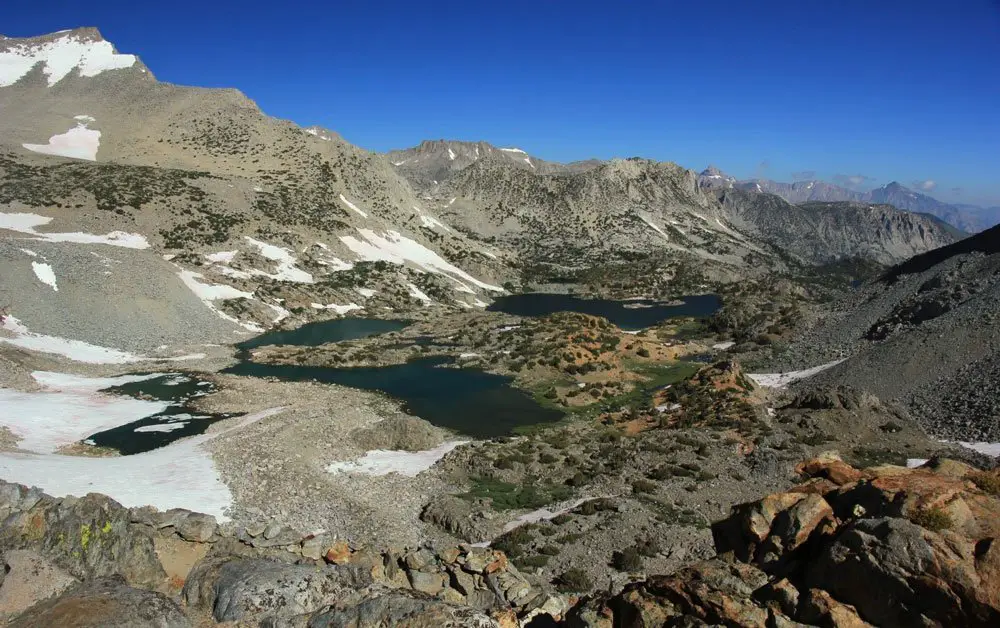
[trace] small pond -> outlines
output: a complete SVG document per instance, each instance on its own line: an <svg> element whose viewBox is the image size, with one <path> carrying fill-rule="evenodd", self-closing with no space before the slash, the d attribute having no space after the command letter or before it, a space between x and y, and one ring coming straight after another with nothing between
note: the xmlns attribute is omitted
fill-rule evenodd
<svg viewBox="0 0 1000 628"><path fill-rule="evenodd" d="M543 407L526 393L510 385L512 378L468 368L448 368L449 358L429 357L416 359L404 364L380 367L339 368L262 364L245 361L223 371L236 375L277 378L292 381L318 381L385 393L402 401L407 411L433 424L473 438L489 438L511 434L515 427L558 421L564 415L560 411Z"/></svg>
<svg viewBox="0 0 1000 628"><path fill-rule="evenodd" d="M211 393L216 390L212 383L191 374L179 373L165 373L153 378L104 389L103 393L162 401L172 403L165 410L133 422L94 434L84 440L94 445L116 449L122 456L141 453L162 447L181 438L201 434L213 423L240 415L240 413L204 413L194 410L189 403L194 399Z"/></svg>
<svg viewBox="0 0 1000 628"><path fill-rule="evenodd" d="M708 318L722 306L718 295L698 295L682 297L683 303L674 305L652 300L621 300L593 299L565 294L537 293L526 293L499 297L486 309L514 315L530 317L542 316L560 312L575 312L604 317L623 330L636 330L650 327L670 318L679 317Z"/></svg>

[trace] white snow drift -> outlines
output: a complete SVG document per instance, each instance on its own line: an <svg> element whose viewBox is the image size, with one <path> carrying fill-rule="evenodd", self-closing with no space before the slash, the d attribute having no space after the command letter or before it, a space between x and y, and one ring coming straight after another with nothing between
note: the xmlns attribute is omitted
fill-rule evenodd
<svg viewBox="0 0 1000 628"><path fill-rule="evenodd" d="M315 309L320 309L331 310L340 315L343 315L349 312L363 309L362 306L352 303L344 305L330 304L325 305L317 303L311 303L311 307Z"/></svg>
<svg viewBox="0 0 1000 628"><path fill-rule="evenodd" d="M243 298L251 299L254 297L253 293L243 291L228 285L203 283L199 280L205 278L202 274L187 270L181 270L178 274L183 283L210 309L221 318L237 324L250 331L260 333L264 329L253 323L244 323L217 308L213 302L220 300Z"/></svg>
<svg viewBox="0 0 1000 628"><path fill-rule="evenodd" d="M746 374L759 385L765 387L782 389L787 387L791 383L805 379L831 368L845 360L841 359L804 370L788 372L767 374Z"/></svg>
<svg viewBox="0 0 1000 628"><path fill-rule="evenodd" d="M43 283L51 287L54 291L58 291L56 277L51 265L46 263L32 262L32 269L37 278Z"/></svg>
<svg viewBox="0 0 1000 628"><path fill-rule="evenodd" d="M0 229L5 229L29 235L36 239L52 242L65 242L81 244L103 244L135 249L147 249L150 245L143 235L118 231L113 231L105 235L101 235L73 232L66 233L38 232L35 228L50 223L53 218L30 213L0 213Z"/></svg>
<svg viewBox="0 0 1000 628"><path fill-rule="evenodd" d="M227 520L225 512L232 503L232 494L222 480L204 444L221 435L280 412L284 408L271 408L246 417L227 429L215 433L196 436L149 452L128 456L104 458L10 453L0 453L0 476L7 481L37 486L56 496L72 495L81 496L91 492L104 493L128 508L151 505L159 509L182 508L213 515L223 521Z"/></svg>
<svg viewBox="0 0 1000 628"><path fill-rule="evenodd" d="M130 423L165 410L170 404L97 393L98 389L148 379L157 375L107 378L89 378L46 372L37 372L32 374L45 388L40 392L24 392L0 388L0 425L6 426L19 440L19 448L38 453L51 453L63 446L75 443L95 433Z"/></svg>
<svg viewBox="0 0 1000 628"><path fill-rule="evenodd" d="M59 355L76 361L94 364L123 364L141 361L145 359L127 352L87 343L82 341L67 339L30 332L18 319L12 316L6 316L3 321L2 329L12 333L12 337L0 336L0 343L7 343L24 349Z"/></svg>
<svg viewBox="0 0 1000 628"><path fill-rule="evenodd" d="M258 249L262 256L277 263L277 271L273 274L257 270L251 271L255 275L265 276L276 280L300 283L313 283L314 279L311 274L296 267L297 260L288 249L260 241L245 235L246 240Z"/></svg>
<svg viewBox="0 0 1000 628"><path fill-rule="evenodd" d="M22 143L23 148L34 152L77 159L96 161L97 154L100 144L101 131L87 128L87 123L81 122L75 127L62 134L53 135L46 144L40 144Z"/></svg>
<svg viewBox="0 0 1000 628"><path fill-rule="evenodd" d="M384 235L377 234L372 230L358 228L361 239L351 236L340 236L341 241L363 261L385 261L399 265L412 264L425 271L437 274L453 275L486 290L502 292L503 288L482 282L442 258L438 254L419 243L396 232L391 230Z"/></svg>
<svg viewBox="0 0 1000 628"><path fill-rule="evenodd" d="M367 219L367 214L350 201L342 194L339 195L340 200L352 210L362 216L362 217Z"/></svg>
<svg viewBox="0 0 1000 628"><path fill-rule="evenodd" d="M430 468L439 460L454 449L468 441L448 441L432 449L414 452L398 450L375 450L369 451L359 459L351 461L334 462L327 467L327 471L333 473L353 473L378 476L394 473L409 477L413 477Z"/></svg>
<svg viewBox="0 0 1000 628"><path fill-rule="evenodd" d="M26 75L39 63L44 64L42 71L46 76L49 87L55 84L77 69L80 75L86 77L93 77L105 71L132 67L138 58L134 55L115 53L112 44L106 41L85 41L77 35L67 34L49 42L38 44L25 44L10 46L6 52L0 52L0 86L13 85Z"/></svg>

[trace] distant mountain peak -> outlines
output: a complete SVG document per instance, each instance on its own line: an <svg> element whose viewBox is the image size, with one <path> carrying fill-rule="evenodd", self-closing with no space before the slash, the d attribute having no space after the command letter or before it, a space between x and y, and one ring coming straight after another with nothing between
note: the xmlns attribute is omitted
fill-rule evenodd
<svg viewBox="0 0 1000 628"><path fill-rule="evenodd" d="M708 189L732 188L736 182L735 178L726 174L714 165L710 165L698 175L698 182L700 187Z"/></svg>
<svg viewBox="0 0 1000 628"><path fill-rule="evenodd" d="M96 28L84 27L28 38L0 38L0 87L10 86L23 80L39 66L49 88L70 76L93 77L108 71L121 70L136 67L143 72L148 72L135 55L119 53L112 44L106 40Z"/></svg>

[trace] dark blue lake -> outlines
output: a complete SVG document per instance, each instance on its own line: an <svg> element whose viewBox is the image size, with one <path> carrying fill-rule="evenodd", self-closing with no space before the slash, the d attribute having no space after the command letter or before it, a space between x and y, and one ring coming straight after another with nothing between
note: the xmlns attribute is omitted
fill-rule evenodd
<svg viewBox="0 0 1000 628"><path fill-rule="evenodd" d="M649 300L616 300L584 298L567 294L528 293L498 297L487 310L528 317L543 316L559 312L574 312L603 317L623 330L639 330L656 325L670 318L681 317L707 318L713 315L722 305L718 295L698 295L683 297L681 304L671 305Z"/></svg>
<svg viewBox="0 0 1000 628"><path fill-rule="evenodd" d="M489 438L511 434L515 427L558 421L564 415L560 411L543 407L526 393L510 385L512 378L468 368L448 368L449 358L428 356L402 364L382 367L340 368L262 364L244 361L223 371L230 374L259 377L270 377L290 381L317 381L382 392L402 401L406 411L431 423L474 438Z"/></svg>

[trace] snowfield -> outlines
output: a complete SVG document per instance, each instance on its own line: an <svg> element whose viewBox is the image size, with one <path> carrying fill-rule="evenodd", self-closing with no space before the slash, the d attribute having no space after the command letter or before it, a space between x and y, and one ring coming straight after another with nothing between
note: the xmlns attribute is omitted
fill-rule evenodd
<svg viewBox="0 0 1000 628"><path fill-rule="evenodd" d="M754 382L761 386L771 388L784 389L791 383L805 379L835 366L845 360L841 359L804 370L780 373L766 374L747 374Z"/></svg>
<svg viewBox="0 0 1000 628"><path fill-rule="evenodd" d="M449 441L429 450L413 452L398 450L375 450L369 451L359 459L352 461L344 461L331 463L326 469L331 473L352 473L379 476L394 473L408 477L413 477L430 468L439 460L456 448L469 441Z"/></svg>
<svg viewBox="0 0 1000 628"><path fill-rule="evenodd" d="M34 372L33 377L45 387L39 392L24 392L0 388L0 425L6 426L20 440L18 447L35 453L53 453L59 448L82 440L95 433L130 423L165 410L170 404L166 402L141 400L98 393L99 389L152 378L158 375L105 378L88 378L48 372Z"/></svg>
<svg viewBox="0 0 1000 628"><path fill-rule="evenodd" d="M423 302L425 306L432 304L432 299L422 291L418 287L412 283L408 283L408 289L411 296Z"/></svg>
<svg viewBox="0 0 1000 628"><path fill-rule="evenodd" d="M83 160L96 161L97 154L100 144L101 131L88 129L85 123L79 123L77 126L62 134L53 135L46 144L38 144L22 143L23 148L34 152Z"/></svg>
<svg viewBox="0 0 1000 628"><path fill-rule="evenodd" d="M103 235L90 234L75 232L66 233L38 232L35 228L50 223L53 218L30 213L0 213L0 229L5 229L29 235L36 239L52 242L64 242L82 244L103 244L135 249L148 249L150 245L144 236L138 234L116 231Z"/></svg>
<svg viewBox="0 0 1000 628"><path fill-rule="evenodd" d="M12 333L12 337L0 336L0 343L5 343L29 350L58 355L77 361L94 364L121 364L137 362L145 359L130 353L87 343L82 341L67 339L30 332L17 318L8 315L4 318L2 329Z"/></svg>
<svg viewBox="0 0 1000 628"><path fill-rule="evenodd" d="M5 52L0 52L0 86L13 85L26 75L39 63L44 64L43 71L47 78L48 86L53 86L76 69L82 77L93 77L105 71L132 67L138 59L135 55L115 53L112 44L106 41L83 41L78 36L68 34L49 42L39 44L12 46Z"/></svg>
<svg viewBox="0 0 1000 628"><path fill-rule="evenodd" d="M56 277L50 264L44 263L32 262L32 269L37 278L43 283L51 287L54 291L58 291Z"/></svg>
<svg viewBox="0 0 1000 628"><path fill-rule="evenodd" d="M266 410L242 418L235 424L222 431L192 437L152 451L130 456L97 458L43 454L0 453L0 476L7 481L39 487L53 496L82 495L92 492L104 493L128 508L151 505L161 510L183 508L216 516L221 521L228 521L225 512L232 503L232 494L222 481L209 453L203 446L216 437L278 413L284 409L279 407Z"/></svg>
<svg viewBox="0 0 1000 628"><path fill-rule="evenodd" d="M253 323L244 323L215 307L214 301L241 298L254 299L253 293L243 291L228 285L203 283L199 280L205 278L202 274L187 270L180 270L178 275L184 284L210 309L221 318L237 324L249 331L259 333L265 331L260 326Z"/></svg>
<svg viewBox="0 0 1000 628"><path fill-rule="evenodd" d="M347 199L343 194L339 194L339 199L349 208L363 217L367 219L368 215L354 204Z"/></svg>
<svg viewBox="0 0 1000 628"><path fill-rule="evenodd" d="M475 278L442 258L438 254L419 243L394 231L387 231L383 237L372 230L358 228L361 239L351 236L340 236L341 241L362 261L385 261L399 265L410 263L428 272L439 274L453 275L484 289L503 293L502 287L487 284Z"/></svg>
<svg viewBox="0 0 1000 628"><path fill-rule="evenodd" d="M257 270L253 270L251 274L265 276L277 280L298 283L314 283L314 279L311 274L296 267L297 260L290 251L284 248L257 240L245 235L246 240L258 249L262 256L277 263L278 267L276 273L272 274Z"/></svg>

